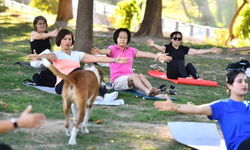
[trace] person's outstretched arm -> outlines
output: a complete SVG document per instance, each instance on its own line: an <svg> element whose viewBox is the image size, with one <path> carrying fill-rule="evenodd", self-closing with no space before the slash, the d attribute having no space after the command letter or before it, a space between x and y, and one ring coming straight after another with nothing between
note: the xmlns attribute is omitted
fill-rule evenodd
<svg viewBox="0 0 250 150"><path fill-rule="evenodd" d="M241 51L250 51L250 47L244 47L236 48L236 47L232 45L231 44L232 48L228 48L227 50L228 52Z"/></svg>
<svg viewBox="0 0 250 150"><path fill-rule="evenodd" d="M43 114L31 114L30 112L32 108L32 107L30 104L23 112L20 117L16 119L17 127L20 128L37 128L41 126L45 121L45 115ZM11 120L1 120L0 123L0 134L11 131L15 129L15 127Z"/></svg>
<svg viewBox="0 0 250 150"><path fill-rule="evenodd" d="M197 49L190 48L188 52L188 55L199 55L209 53L213 53L218 54L222 52L223 50L220 48L214 47L211 49L201 49L197 50Z"/></svg>
<svg viewBox="0 0 250 150"><path fill-rule="evenodd" d="M162 53L165 53L166 49L165 46L160 46L154 43L155 42L151 39L147 40L147 46L149 46L154 47L154 48Z"/></svg>
<svg viewBox="0 0 250 150"><path fill-rule="evenodd" d="M91 53L93 55L99 54L104 55L105 55L109 56L111 53L111 49L103 49L99 50L96 46L95 48L92 48Z"/></svg>
<svg viewBox="0 0 250 150"><path fill-rule="evenodd" d="M61 28L59 30L56 28L52 31L50 31L46 33L38 33L37 31L33 31L31 32L30 41L31 42L35 40L43 40L47 38L55 38L57 36L58 32Z"/></svg>
<svg viewBox="0 0 250 150"><path fill-rule="evenodd" d="M158 59L159 61L164 60L167 62L169 62L173 59L172 58L171 56L166 56L169 54L167 53L163 54L161 53L155 54L150 52L146 52L140 51L138 50L136 54L136 57L140 57L149 58Z"/></svg>
<svg viewBox="0 0 250 150"><path fill-rule="evenodd" d="M169 111L171 110L180 112L186 114L198 114L202 115L211 116L212 114L212 110L210 106L211 105L206 104L197 106L192 104L179 104L173 103L170 99L166 93L165 96L167 100L165 101L156 101L154 104L156 108L159 108L159 111Z"/></svg>
<svg viewBox="0 0 250 150"><path fill-rule="evenodd" d="M43 57L50 61L50 62L54 62L56 58L56 55L53 53L45 53L37 55L37 54L35 50L33 50L34 54L32 54L28 55L28 59L31 61L41 60Z"/></svg>
<svg viewBox="0 0 250 150"><path fill-rule="evenodd" d="M112 58L101 56L95 56L88 54L84 54L84 55L81 61L85 63L92 63L96 62L111 63L116 63L123 64L128 63L126 62L130 59L127 57L121 57L120 58L121 54L116 58Z"/></svg>

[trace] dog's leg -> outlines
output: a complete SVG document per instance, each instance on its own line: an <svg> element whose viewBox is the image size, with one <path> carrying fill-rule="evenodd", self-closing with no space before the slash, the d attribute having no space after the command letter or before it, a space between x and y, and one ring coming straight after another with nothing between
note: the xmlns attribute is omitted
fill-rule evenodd
<svg viewBox="0 0 250 150"><path fill-rule="evenodd" d="M89 131L87 127L87 122L88 124L89 117L92 111L92 107L88 106L87 106L85 111L85 115L84 120L82 124L81 131L83 133L89 133Z"/></svg>
<svg viewBox="0 0 250 150"><path fill-rule="evenodd" d="M68 145L73 145L77 144L76 141L76 137L78 130L76 127L73 127L71 134L71 135Z"/></svg>
<svg viewBox="0 0 250 150"><path fill-rule="evenodd" d="M71 135L69 142L69 145L75 145L76 143L76 138L79 124L83 121L83 118L85 114L85 109L86 105L81 105L85 107L79 107L78 116L76 125L74 126L72 130Z"/></svg>
<svg viewBox="0 0 250 150"><path fill-rule="evenodd" d="M65 125L66 131L66 135L69 136L71 135L69 128L69 118L70 110L69 112L70 108L70 103L69 105L67 99L64 99L63 107L65 118L65 122L66 120Z"/></svg>
<svg viewBox="0 0 250 150"><path fill-rule="evenodd" d="M73 103L71 104L71 108L74 120L74 124L78 123L77 122L77 121L78 115L77 117L78 113L77 115L78 110L77 106Z"/></svg>

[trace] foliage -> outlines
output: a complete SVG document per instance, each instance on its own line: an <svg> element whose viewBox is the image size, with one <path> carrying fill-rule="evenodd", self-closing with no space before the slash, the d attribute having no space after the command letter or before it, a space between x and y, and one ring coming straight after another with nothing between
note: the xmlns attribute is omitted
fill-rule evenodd
<svg viewBox="0 0 250 150"><path fill-rule="evenodd" d="M4 0L0 0L0 12L3 12L9 8L5 6L4 5Z"/></svg>
<svg viewBox="0 0 250 150"><path fill-rule="evenodd" d="M214 44L218 46L228 46L226 42L228 37L229 32L228 29L224 28L221 28L217 30L214 30L214 32L216 36L217 37L213 38L212 39L206 36L206 43L209 44L213 45Z"/></svg>
<svg viewBox="0 0 250 150"><path fill-rule="evenodd" d="M58 8L58 1L60 0L31 0L31 3L30 1L29 6L39 9L43 11L44 11L48 12L46 13L57 14Z"/></svg>
<svg viewBox="0 0 250 150"><path fill-rule="evenodd" d="M241 19L242 18L241 22L236 28L234 33L237 38L239 45L246 46L244 45L249 45L250 35L250 6L248 3L242 10L240 14Z"/></svg>
<svg viewBox="0 0 250 150"><path fill-rule="evenodd" d="M130 0L125 0L121 2L118 2L117 4L118 8L115 9L115 14L113 15L111 20L114 20L110 23L115 27L113 28L127 28L132 31L133 31L134 26L137 25L140 20L141 16L140 12L140 8L138 6L141 2L142 1Z"/></svg>

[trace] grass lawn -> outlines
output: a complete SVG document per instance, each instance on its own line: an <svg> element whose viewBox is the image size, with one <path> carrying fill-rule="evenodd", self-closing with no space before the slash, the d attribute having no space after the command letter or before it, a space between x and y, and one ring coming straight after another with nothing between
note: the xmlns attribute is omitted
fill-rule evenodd
<svg viewBox="0 0 250 150"><path fill-rule="evenodd" d="M7 108L0 106L0 119L9 119L12 117L17 117L30 103L33 107L32 113L45 113L47 120L43 127L38 129L19 129L13 132L7 133L0 136L0 141L11 145L13 149L31 150L35 149L40 150L45 150L58 149L62 150L77 149L123 150L132 149L154 149L152 150L167 149L190 150L190 148L180 144L174 140L169 131L166 122L171 121L216 122L208 120L205 116L193 115L187 115L171 111L169 112L160 112L153 107L154 100L145 100L134 96L134 95L119 93L118 99L124 99L126 105L120 106L94 106L89 124L89 134L85 134L77 133L77 146L67 146L69 138L65 135L64 122L64 115L62 109L62 101L61 96L49 94L34 88L23 85L22 82L25 79L31 79L33 74L39 72L34 69L21 66L15 64L16 61L24 61L28 62L27 55L31 53L29 42L30 31L34 30L32 22L26 22L18 15L4 13L0 13L0 68L1 74L0 78L1 82L0 88L1 100L9 105ZM140 58L136 58L133 65L135 73L143 73L153 86L158 87L162 84L166 84L168 91L171 84L176 85L178 95L172 96L179 99L176 103L183 103L192 102L197 105L212 102L219 99L223 99L228 97L225 86L226 65L240 60L240 58L249 59L248 54L232 53L228 54L225 47L224 51L221 55L209 54L198 56L186 56L186 62L192 62L195 67L202 78L219 82L218 86L214 87L198 86L175 84L171 82L149 76L147 73L150 69L150 65L155 63L165 68L167 64L162 64L151 59ZM105 48L114 43L112 38L98 37L94 37L94 44L99 48ZM143 51L156 52L153 48L147 47L146 42L136 42L133 38L129 45ZM187 43L182 44L194 48L210 48L214 46L210 45L203 45ZM105 81L109 83L109 68L102 67L105 72ZM168 43L168 41L160 40L155 40L156 43L162 45ZM94 121L100 119L104 124L95 124ZM54 40L51 41L53 49L57 49ZM60 26L52 25L47 29L50 30ZM249 94L244 98L248 99Z"/></svg>

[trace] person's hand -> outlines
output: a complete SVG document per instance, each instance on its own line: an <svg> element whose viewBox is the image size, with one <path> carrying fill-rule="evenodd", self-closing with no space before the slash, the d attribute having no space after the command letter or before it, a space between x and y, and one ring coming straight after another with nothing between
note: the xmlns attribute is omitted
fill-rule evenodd
<svg viewBox="0 0 250 150"><path fill-rule="evenodd" d="M51 33L51 37L56 37L59 31L56 27ZM60 29L61 29L61 28L60 27Z"/></svg>
<svg viewBox="0 0 250 150"><path fill-rule="evenodd" d="M232 47L233 48L228 48L227 51L229 52L233 52L237 50L235 46L231 45Z"/></svg>
<svg viewBox="0 0 250 150"><path fill-rule="evenodd" d="M150 40L147 40L147 46L152 46L153 48L154 44L154 41L152 39L148 39Z"/></svg>
<svg viewBox="0 0 250 150"><path fill-rule="evenodd" d="M167 62L172 61L172 57L170 56L166 56L170 53L161 54L163 53L157 53L157 58L156 56L155 61L156 59L160 61L162 63L164 63L165 60Z"/></svg>
<svg viewBox="0 0 250 150"><path fill-rule="evenodd" d="M116 64L117 63L123 64L128 62L127 61L130 59L127 57L119 57L122 55L120 54L115 60Z"/></svg>
<svg viewBox="0 0 250 150"><path fill-rule="evenodd" d="M167 111L174 110L175 105L174 104L170 99L166 93L165 96L167 100L163 102L161 101L156 101L154 104L156 108L159 108L159 111Z"/></svg>
<svg viewBox="0 0 250 150"><path fill-rule="evenodd" d="M41 126L45 121L45 115L43 114L31 114L30 111L32 110L32 106L30 105L25 109L27 110L24 110L20 117L16 120L19 128L37 128Z"/></svg>
<svg viewBox="0 0 250 150"><path fill-rule="evenodd" d="M100 50L96 47L94 48L92 48L91 53L93 55L99 54L100 52Z"/></svg>
<svg viewBox="0 0 250 150"><path fill-rule="evenodd" d="M223 50L221 48L213 47L212 50L212 52L216 54L220 54Z"/></svg>
<svg viewBox="0 0 250 150"><path fill-rule="evenodd" d="M38 60L38 56L34 48L33 53L35 54L32 54L28 55L28 59L31 61L35 61Z"/></svg>

